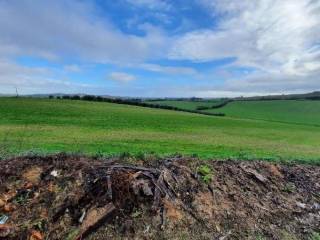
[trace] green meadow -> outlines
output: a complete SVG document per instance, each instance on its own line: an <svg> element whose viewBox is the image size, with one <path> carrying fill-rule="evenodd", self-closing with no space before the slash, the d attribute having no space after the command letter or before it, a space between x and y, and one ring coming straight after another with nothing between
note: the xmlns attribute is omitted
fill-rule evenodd
<svg viewBox="0 0 320 240"><path fill-rule="evenodd" d="M206 110L206 112L220 112L224 113L229 117L246 119L263 120L276 122L291 123L296 124L309 125L320 126L320 101L304 100L269 100L267 101L238 101L232 102L221 108L217 109Z"/></svg>
<svg viewBox="0 0 320 240"><path fill-rule="evenodd" d="M94 155L98 154L105 155L126 153L135 154L146 154L169 155L177 153L187 155L196 155L204 159L214 158L219 159L259 159L291 161L295 160L303 162L320 163L320 151L319 144L320 140L319 113L319 102L309 102L317 111L318 115L313 118L306 114L299 116L299 112L293 111L292 115L296 120L281 118L281 110L279 106L279 116L267 118L256 113L250 107L251 117L239 110L228 113L226 117L218 117L159 109L155 109L100 102L93 102L70 100L38 99L26 98L0 98L0 153L2 157L32 152L37 153L74 152ZM232 103L222 110L233 107L236 103ZM287 109L284 102L282 109ZM260 110L258 105L255 110Z"/></svg>
<svg viewBox="0 0 320 240"><path fill-rule="evenodd" d="M182 109L191 110L195 110L200 106L210 107L215 105L221 103L221 100L217 100L219 99L215 100L197 101L179 100L171 100L153 101L146 101L146 103L155 104L166 106L170 106L175 107Z"/></svg>

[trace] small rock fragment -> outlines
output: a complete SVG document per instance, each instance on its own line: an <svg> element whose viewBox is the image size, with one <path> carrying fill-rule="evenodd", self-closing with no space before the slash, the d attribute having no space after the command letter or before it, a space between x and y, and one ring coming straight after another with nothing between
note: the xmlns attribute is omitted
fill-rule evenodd
<svg viewBox="0 0 320 240"><path fill-rule="evenodd" d="M52 175L54 177L58 177L58 175L59 175L57 170L52 170L54 171L51 171L50 175Z"/></svg>

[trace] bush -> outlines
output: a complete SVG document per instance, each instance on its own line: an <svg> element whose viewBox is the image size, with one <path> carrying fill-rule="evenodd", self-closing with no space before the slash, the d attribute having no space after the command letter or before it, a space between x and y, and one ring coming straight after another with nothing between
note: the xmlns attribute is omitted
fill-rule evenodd
<svg viewBox="0 0 320 240"><path fill-rule="evenodd" d="M310 240L320 240L320 233L314 232L313 232L310 238Z"/></svg>
<svg viewBox="0 0 320 240"><path fill-rule="evenodd" d="M213 172L211 168L207 165L200 165L202 166L198 167L197 171L200 176L202 181L207 184L211 182L213 174Z"/></svg>
<svg viewBox="0 0 320 240"><path fill-rule="evenodd" d="M81 100L92 101L96 100L96 96L92 95L85 95L81 98L83 99Z"/></svg>
<svg viewBox="0 0 320 240"><path fill-rule="evenodd" d="M70 98L73 100L80 100L81 99L80 96L76 95L74 95Z"/></svg>

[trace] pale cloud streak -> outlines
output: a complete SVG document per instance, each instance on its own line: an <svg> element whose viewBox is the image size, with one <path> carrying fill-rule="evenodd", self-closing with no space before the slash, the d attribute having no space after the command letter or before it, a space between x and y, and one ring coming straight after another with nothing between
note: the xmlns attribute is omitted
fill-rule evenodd
<svg viewBox="0 0 320 240"><path fill-rule="evenodd" d="M81 67L79 65L73 64L69 64L71 65L66 65L64 66L64 70L68 72L81 72Z"/></svg>
<svg viewBox="0 0 320 240"><path fill-rule="evenodd" d="M20 94L41 93L55 93L59 92L72 93L80 91L82 89L95 88L89 84L83 84L75 83L66 79L64 80L57 78L51 69L42 67L25 67L8 60L0 59L0 92L7 93L15 94L15 88L17 88Z"/></svg>
<svg viewBox="0 0 320 240"><path fill-rule="evenodd" d="M189 67L179 67L165 66L154 64L146 64L148 63L139 65L140 68L148 71L161 73L168 74L181 75L179 74L186 75L193 75L197 73L198 72L194 69Z"/></svg>
<svg viewBox="0 0 320 240"><path fill-rule="evenodd" d="M112 72L108 77L108 79L114 80L115 81L123 83L126 83L136 80L136 77L133 75L127 73L121 72Z"/></svg>
<svg viewBox="0 0 320 240"><path fill-rule="evenodd" d="M128 3L138 7L143 7L148 8L152 10L170 10L172 6L167 2L164 0L126 0Z"/></svg>

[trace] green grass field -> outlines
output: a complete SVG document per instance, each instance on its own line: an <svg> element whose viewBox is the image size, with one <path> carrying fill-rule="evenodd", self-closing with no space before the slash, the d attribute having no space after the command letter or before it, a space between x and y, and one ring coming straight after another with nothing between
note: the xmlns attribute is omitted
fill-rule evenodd
<svg viewBox="0 0 320 240"><path fill-rule="evenodd" d="M315 101L307 100L303 101L287 100L276 100L272 101L240 101L232 102L223 107L218 109L206 110L206 112L220 112L224 113L229 117L271 121L277 122L290 123L309 125L320 126L320 101Z"/></svg>
<svg viewBox="0 0 320 240"><path fill-rule="evenodd" d="M106 103L65 100L0 98L0 151L3 156L22 154L31 151L42 153L52 153L61 151L94 154L119 154L123 152L128 152L133 154L144 153L153 153L163 155L178 153L189 155L196 154L202 158L229 158L250 159L257 158L275 160L296 160L320 163L320 128L317 126L287 123L272 122L228 117L217 117L158 109L154 109Z"/></svg>
<svg viewBox="0 0 320 240"><path fill-rule="evenodd" d="M145 101L148 103L153 104L157 104L165 106L170 106L188 110L195 110L200 106L210 107L215 105L222 102L220 101L222 100L210 100L198 101L194 101L180 100L182 101L174 100L164 100L162 101Z"/></svg>

